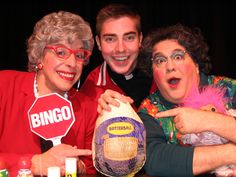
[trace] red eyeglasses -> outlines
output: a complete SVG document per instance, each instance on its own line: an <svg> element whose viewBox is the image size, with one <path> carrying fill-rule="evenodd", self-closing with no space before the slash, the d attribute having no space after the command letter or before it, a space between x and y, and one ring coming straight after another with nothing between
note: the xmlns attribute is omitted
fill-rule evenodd
<svg viewBox="0 0 236 177"><path fill-rule="evenodd" d="M77 60L81 62L86 62L91 54L92 53L88 50L81 49L77 50L73 50L64 46L47 46L44 48L48 49L52 49L55 53L57 57L61 58L66 60L67 59L72 55L70 54L74 54L74 55L76 59Z"/></svg>

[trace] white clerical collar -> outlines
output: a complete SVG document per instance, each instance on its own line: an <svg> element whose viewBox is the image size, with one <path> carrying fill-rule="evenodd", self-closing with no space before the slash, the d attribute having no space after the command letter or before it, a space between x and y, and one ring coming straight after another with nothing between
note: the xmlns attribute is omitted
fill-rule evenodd
<svg viewBox="0 0 236 177"><path fill-rule="evenodd" d="M128 75L125 75L125 79L128 80L132 79L133 78L133 74L132 73Z"/></svg>

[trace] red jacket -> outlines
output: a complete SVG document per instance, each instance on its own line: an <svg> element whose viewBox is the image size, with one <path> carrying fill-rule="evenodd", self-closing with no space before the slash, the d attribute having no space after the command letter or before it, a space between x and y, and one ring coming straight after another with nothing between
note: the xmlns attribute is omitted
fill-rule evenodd
<svg viewBox="0 0 236 177"><path fill-rule="evenodd" d="M0 156L5 162L11 176L15 176L17 170L17 165L19 158L23 155L27 155L31 157L35 154L41 153L40 142L40 138L35 134L31 132L27 113L35 99L33 88L35 73L12 71L0 71ZM92 140L95 123L97 116L96 103L91 101L84 94L72 92L68 94L72 103L76 120L66 136L62 138L62 142L68 144L75 145L79 148L84 149L91 149ZM86 166L86 172L90 174L96 172L93 166L91 156L80 157L84 162Z"/></svg>
<svg viewBox="0 0 236 177"><path fill-rule="evenodd" d="M88 96L93 100L97 101L101 94L107 89L111 89L120 93L124 95L126 95L122 89L111 79L107 70L106 62L104 62L104 63L93 70L88 76L83 84L80 89L80 93L81 92ZM157 89L156 84L153 82L149 93L151 94L151 93ZM137 110L137 109L133 104L132 106Z"/></svg>

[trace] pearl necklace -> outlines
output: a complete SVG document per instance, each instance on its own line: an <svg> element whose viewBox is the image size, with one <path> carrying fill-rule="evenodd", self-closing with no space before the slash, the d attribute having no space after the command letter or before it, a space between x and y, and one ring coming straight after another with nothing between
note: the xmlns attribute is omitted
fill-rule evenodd
<svg viewBox="0 0 236 177"><path fill-rule="evenodd" d="M37 74L36 73L34 80L34 86L33 84L34 88L34 95L37 99L39 97L38 90L37 81L36 83L36 78ZM64 98L68 99L68 94L66 91L63 96Z"/></svg>

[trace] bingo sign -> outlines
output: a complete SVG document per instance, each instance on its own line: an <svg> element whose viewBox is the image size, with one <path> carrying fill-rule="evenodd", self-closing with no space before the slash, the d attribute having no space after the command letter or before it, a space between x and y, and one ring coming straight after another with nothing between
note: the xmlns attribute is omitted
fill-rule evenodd
<svg viewBox="0 0 236 177"><path fill-rule="evenodd" d="M46 140L52 140L54 146L61 143L61 138L66 135L69 130L73 124L75 120L75 119L72 107L71 102L66 99L58 94L57 93L54 93L42 96L41 96L37 98L31 107L28 112L28 116L30 124L31 130L33 132Z"/></svg>

